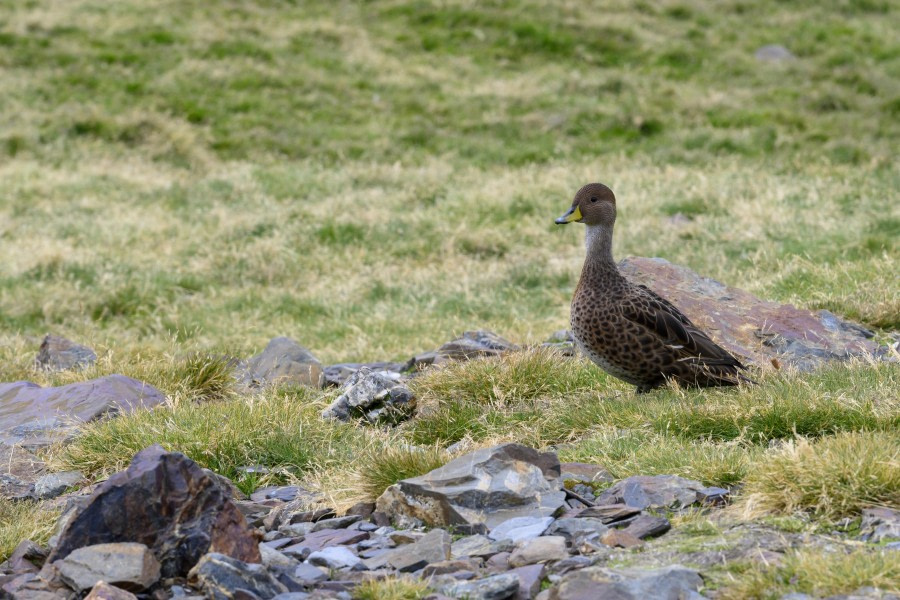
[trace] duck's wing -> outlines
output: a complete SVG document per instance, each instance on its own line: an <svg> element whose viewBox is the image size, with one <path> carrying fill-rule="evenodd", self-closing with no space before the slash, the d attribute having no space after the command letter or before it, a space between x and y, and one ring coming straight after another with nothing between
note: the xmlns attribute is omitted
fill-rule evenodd
<svg viewBox="0 0 900 600"><path fill-rule="evenodd" d="M734 370L746 368L734 356L711 340L707 334L698 328L680 311L670 302L661 297L645 286L636 285L633 294L621 302L622 316L644 328L648 333L657 337L670 349L679 361L689 362L716 370Z"/></svg>

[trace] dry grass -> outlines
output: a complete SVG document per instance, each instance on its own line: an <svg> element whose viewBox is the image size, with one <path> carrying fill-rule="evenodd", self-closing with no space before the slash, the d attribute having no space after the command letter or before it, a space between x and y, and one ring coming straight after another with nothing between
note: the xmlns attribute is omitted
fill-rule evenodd
<svg viewBox="0 0 900 600"><path fill-rule="evenodd" d="M352 596L353 600L420 600L428 595L428 585L426 581L409 578L390 577L385 579L364 581L353 589Z"/></svg>
<svg viewBox="0 0 900 600"><path fill-rule="evenodd" d="M5 561L20 542L29 539L38 544L46 544L53 532L59 512L43 509L35 503L18 501L13 501L0 497L0 562Z"/></svg>

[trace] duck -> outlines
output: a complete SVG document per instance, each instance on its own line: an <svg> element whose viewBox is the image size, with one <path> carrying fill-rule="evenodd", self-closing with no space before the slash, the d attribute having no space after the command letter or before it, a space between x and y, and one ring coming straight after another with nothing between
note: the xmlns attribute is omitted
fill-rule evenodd
<svg viewBox="0 0 900 600"><path fill-rule="evenodd" d="M630 281L619 270L612 255L613 233L616 217L616 199L612 189L601 183L590 183L578 190L569 209L554 222L559 225L582 222L586 229L585 241L586 257L571 304L570 325L577 348L595 364L611 375L635 386L638 394L646 393L672 381L683 387L731 386L753 382L741 373L747 369L737 358L717 344L673 304L647 287Z"/></svg>

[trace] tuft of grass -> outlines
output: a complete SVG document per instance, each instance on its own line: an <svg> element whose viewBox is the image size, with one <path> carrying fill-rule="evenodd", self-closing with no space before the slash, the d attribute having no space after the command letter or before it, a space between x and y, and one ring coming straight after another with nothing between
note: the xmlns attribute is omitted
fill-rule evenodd
<svg viewBox="0 0 900 600"><path fill-rule="evenodd" d="M848 552L817 549L799 550L788 553L780 564L774 566L756 564L737 576L737 581L719 590L717 596L726 600L750 598L773 600L792 592L810 594L816 597L823 597L841 594L848 594L862 587L874 587L886 591L900 589L900 553L883 549L857 548Z"/></svg>
<svg viewBox="0 0 900 600"><path fill-rule="evenodd" d="M384 579L364 581L354 588L351 595L354 600L420 600L426 597L429 592L427 581L420 579L414 579L410 577L389 577Z"/></svg>
<svg viewBox="0 0 900 600"><path fill-rule="evenodd" d="M25 501L12 501L0 496L0 562L5 561L20 542L29 539L40 545L46 544L53 532L59 515L58 511L46 510L36 503Z"/></svg>
<svg viewBox="0 0 900 600"><path fill-rule="evenodd" d="M745 480L745 508L748 515L761 514L776 514L789 515L799 510L808 511L817 517L833 519L857 516L864 507L876 505L897 506L900 502L900 434L896 430L884 432L855 432L841 433L812 441L801 438L786 443L783 448L755 464Z"/></svg>
<svg viewBox="0 0 900 600"><path fill-rule="evenodd" d="M358 474L357 480L361 496L368 500L375 500L390 486L401 480L425 474L446 464L451 458L450 454L440 447L417 447L407 445L398 440L384 445L373 446L363 457L359 463L365 467Z"/></svg>

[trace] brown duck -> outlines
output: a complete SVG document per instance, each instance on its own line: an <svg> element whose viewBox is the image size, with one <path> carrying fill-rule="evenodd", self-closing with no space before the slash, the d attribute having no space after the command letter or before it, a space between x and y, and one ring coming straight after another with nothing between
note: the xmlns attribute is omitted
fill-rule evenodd
<svg viewBox="0 0 900 600"><path fill-rule="evenodd" d="M570 323L574 338L581 351L600 367L612 375L636 386L638 393L644 393L673 380L682 385L700 387L731 385L748 380L739 373L746 368L734 356L716 344L671 303L644 286L632 283L619 272L612 255L613 229L616 217L616 199L611 189L600 183L590 183L578 191L569 210L554 222L562 225L577 221L586 225L586 260L572 301Z"/></svg>

